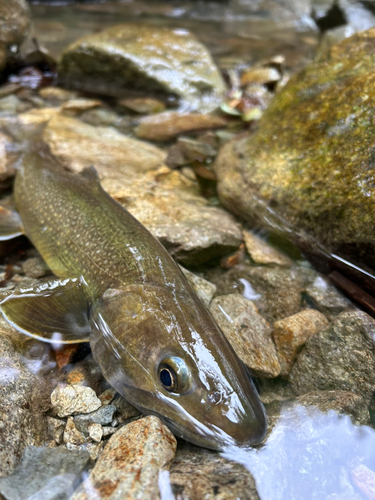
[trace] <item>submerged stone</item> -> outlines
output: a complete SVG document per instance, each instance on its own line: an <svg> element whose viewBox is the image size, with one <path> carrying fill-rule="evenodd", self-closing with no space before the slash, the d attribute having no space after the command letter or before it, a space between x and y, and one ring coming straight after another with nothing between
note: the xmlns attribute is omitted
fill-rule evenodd
<svg viewBox="0 0 375 500"><path fill-rule="evenodd" d="M254 262L258 264L265 264L263 265L275 264L280 266L291 267L292 263L291 259L270 245L259 237L249 231L244 230L243 233L244 240L247 252L248 252Z"/></svg>
<svg viewBox="0 0 375 500"><path fill-rule="evenodd" d="M271 433L281 414L304 406L306 413L312 417L317 413L321 412L326 413L333 411L337 414L349 416L353 424L358 425L369 425L370 421L370 417L368 407L368 402L362 397L349 391L335 390L327 391L314 391L297 397L282 401L266 404L269 426L268 433Z"/></svg>
<svg viewBox="0 0 375 500"><path fill-rule="evenodd" d="M290 316L299 312L301 307L301 291L304 279L303 275L298 268L291 268L255 266L253 266L245 262L234 266L225 273L220 272L219 274L208 271L206 274L207 279L211 281L217 285L217 295L222 295L232 293L235 291L239 292L243 297L253 301L262 316L271 324L275 321Z"/></svg>
<svg viewBox="0 0 375 500"><path fill-rule="evenodd" d="M6 500L68 500L79 482L82 473L88 464L89 460L89 454L84 451L67 451L65 447L49 448L42 448L33 446L29 446L24 453L20 464L12 475L4 478L0 478L0 492Z"/></svg>
<svg viewBox="0 0 375 500"><path fill-rule="evenodd" d="M272 339L272 329L265 319L258 313L257 309L253 303L237 294L228 295L217 297L211 303L210 311L214 318L220 326L231 345L238 356L251 370L255 376L266 377L275 377L279 375L280 371L280 365L277 357L275 345Z"/></svg>
<svg viewBox="0 0 375 500"><path fill-rule="evenodd" d="M293 77L276 97L260 121L258 130L252 135L243 136L224 146L215 164L219 197L225 206L251 223L276 227L289 231L299 245L313 253L320 254L322 244L331 253L340 255L359 265L375 268L375 241L372 229L375 219L375 200L373 149L375 134L373 124L374 93L375 28L355 35L332 48L327 59L310 64L302 73Z"/></svg>
<svg viewBox="0 0 375 500"><path fill-rule="evenodd" d="M107 405L103 406L91 413L82 415L76 415L74 418L74 423L77 428L80 432L87 433L90 425L96 423L94 424L106 425L112 423L113 417L117 407L112 404Z"/></svg>
<svg viewBox="0 0 375 500"><path fill-rule="evenodd" d="M309 339L306 343L291 371L289 378L293 389L298 395L317 390L339 390L350 391L362 396L369 402L373 393L375 382L375 320L362 311L355 310L341 313L335 318L327 329Z"/></svg>
<svg viewBox="0 0 375 500"><path fill-rule="evenodd" d="M215 452L194 446L189 443L183 443L177 450L176 456L171 465L170 474L169 479L172 487L172 491L177 498L182 498L188 500L202 499L219 500L235 500L239 499L254 500L259 500L254 479L249 471L246 470L241 464L225 459Z"/></svg>
<svg viewBox="0 0 375 500"><path fill-rule="evenodd" d="M45 378L30 372L23 362L23 358L16 348L13 342L17 342L19 334L0 317L0 459L0 477L12 473L20 458L25 447L31 445L43 446L48 440L47 420L43 412L47 411L51 407L47 397L50 390L51 373ZM24 335L18 347L26 355L27 344ZM22 343L26 344L21 348Z"/></svg>
<svg viewBox="0 0 375 500"><path fill-rule="evenodd" d="M341 293L336 287L329 283L327 279L322 276L318 276L304 289L305 299L308 305L311 305L320 311L330 320L346 309L348 309L353 307L350 301L345 297Z"/></svg>
<svg viewBox="0 0 375 500"><path fill-rule="evenodd" d="M199 276L180 266L181 269L187 279L187 280L201 301L208 307L216 291L217 287L212 283Z"/></svg>
<svg viewBox="0 0 375 500"><path fill-rule="evenodd" d="M213 110L219 103L219 99L225 88L223 80L210 55L204 46L187 30L162 28L133 24L123 24L111 27L101 32L83 37L68 47L63 54L59 66L59 74L63 82L78 89L83 89L97 93L128 97L126 90L133 90L167 96L172 95L178 96L184 105L194 109Z"/></svg>

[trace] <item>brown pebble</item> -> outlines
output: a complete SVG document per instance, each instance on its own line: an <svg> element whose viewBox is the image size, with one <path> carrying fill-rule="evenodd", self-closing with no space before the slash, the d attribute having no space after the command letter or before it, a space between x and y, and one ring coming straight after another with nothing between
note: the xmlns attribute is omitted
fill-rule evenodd
<svg viewBox="0 0 375 500"><path fill-rule="evenodd" d="M281 376L287 376L292 368L297 355L301 348L308 339L328 327L329 323L325 316L321 313L313 309L305 309L294 315L275 322L273 335L276 347L277 353L281 368Z"/></svg>
<svg viewBox="0 0 375 500"><path fill-rule="evenodd" d="M218 116L197 113L187 114L176 112L166 112L148 117L143 119L135 131L137 136L141 138L156 141L168 141L180 134L193 131L211 129L225 127L227 123L226 120Z"/></svg>
<svg viewBox="0 0 375 500"><path fill-rule="evenodd" d="M145 500L151 500L159 498L158 478L159 471L167 466L174 457L176 448L176 439L165 425L156 416L149 416L126 425L113 434L89 476L72 496L70 500L90 500L90 491L94 491L101 500L112 500L120 498L124 500L140 499Z"/></svg>

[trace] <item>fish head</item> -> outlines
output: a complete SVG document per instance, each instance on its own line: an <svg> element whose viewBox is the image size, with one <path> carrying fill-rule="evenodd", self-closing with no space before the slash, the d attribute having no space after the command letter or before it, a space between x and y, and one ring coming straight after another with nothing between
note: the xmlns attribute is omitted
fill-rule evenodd
<svg viewBox="0 0 375 500"><path fill-rule="evenodd" d="M95 307L92 316L93 331L91 341L93 353L105 377L118 392L144 413L158 416L176 435L196 444L213 449L222 449L227 445L246 446L260 443L266 432L266 417L254 385L242 363L238 358L214 320L194 294L187 291L180 292L177 299L173 290L144 284L130 286L125 290L109 290Z"/></svg>

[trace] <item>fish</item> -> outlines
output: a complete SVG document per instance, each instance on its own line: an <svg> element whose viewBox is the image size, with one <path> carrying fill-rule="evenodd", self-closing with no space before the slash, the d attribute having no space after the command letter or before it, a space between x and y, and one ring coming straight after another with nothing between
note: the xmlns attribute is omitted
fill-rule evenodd
<svg viewBox="0 0 375 500"><path fill-rule="evenodd" d="M197 445L220 451L229 445L252 446L260 443L265 436L267 424L264 408L251 378L210 313L198 298L178 266L161 243L138 221L103 189L95 168L91 167L78 174L65 170L45 147L35 146L24 154L18 164L14 189L15 210L5 209L0 213L0 235L4 240L24 233L40 253L54 275L31 285L20 284L0 297L0 309L5 319L20 332L43 341L57 344L89 341L93 355L105 378L113 388L144 414L157 416L178 436Z"/></svg>

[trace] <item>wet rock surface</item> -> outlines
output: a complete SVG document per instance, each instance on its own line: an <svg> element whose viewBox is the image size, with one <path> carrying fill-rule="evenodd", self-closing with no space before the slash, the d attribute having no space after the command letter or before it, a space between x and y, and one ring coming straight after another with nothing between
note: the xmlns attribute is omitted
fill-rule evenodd
<svg viewBox="0 0 375 500"><path fill-rule="evenodd" d="M156 171L148 172L130 186L124 185L122 189L111 193L126 209L151 231L154 236L159 239L172 255L184 265L198 266L204 262L224 255L238 248L242 240L241 232L236 222L230 215L220 208L210 205L208 201L200 196L197 184L183 176L178 172L172 171L166 167L162 167Z"/></svg>
<svg viewBox="0 0 375 500"><path fill-rule="evenodd" d="M178 498L183 498L188 500L208 498L213 500L215 499L236 500L239 498L246 500L259 500L254 480L250 472L246 470L243 466L239 464L221 457L217 453L196 447L187 443L183 443L179 448L171 465L170 472L170 478L173 494Z"/></svg>
<svg viewBox="0 0 375 500"><path fill-rule="evenodd" d="M180 266L181 269L188 281L197 295L206 306L208 307L216 291L217 287L212 283L199 276Z"/></svg>
<svg viewBox="0 0 375 500"><path fill-rule="evenodd" d="M317 390L344 390L354 392L369 401L372 395L374 384L375 346L374 341L375 321L365 313L361 311L343 312L335 318L326 330L308 340L300 354L290 374L290 383L298 395Z"/></svg>
<svg viewBox="0 0 375 500"><path fill-rule="evenodd" d="M115 405L110 404L103 406L94 412L84 415L78 415L74 417L74 423L78 430L84 433L89 433L89 426L92 424L108 425L112 422L114 413L117 409Z"/></svg>
<svg viewBox="0 0 375 500"><path fill-rule="evenodd" d="M293 399L273 403L266 405L269 425L268 433L270 433L277 423L282 413L303 407L307 413L312 416L320 412L327 413L332 410L337 414L349 416L354 424L358 425L368 425L370 422L370 418L367 401L360 396L349 391L315 391L297 397Z"/></svg>
<svg viewBox="0 0 375 500"><path fill-rule="evenodd" d="M273 247L257 236L249 231L243 231L243 235L246 249L250 256L253 261L258 264L270 265L274 264L282 266L290 267L292 264L292 260Z"/></svg>
<svg viewBox="0 0 375 500"><path fill-rule="evenodd" d="M270 326L264 318L258 313L257 309L253 303L237 294L228 295L217 297L213 300L210 307L210 311L213 316L222 329L226 337L239 357L251 370L255 376L266 377L275 377L279 375L280 371L280 365L276 353L275 345L271 337L272 330Z"/></svg>
<svg viewBox="0 0 375 500"><path fill-rule="evenodd" d="M275 226L291 230L299 244L313 252L319 252L319 243L329 251L351 259L359 265L374 266L374 241L372 233L368 231L374 217L371 150L373 141L371 124L373 91L372 72L374 52L373 47L375 31L371 29L356 35L333 47L327 61L318 61L310 65L299 75L293 77L273 101L260 122L258 131L252 136L244 136L230 143L221 150L215 165L220 199L227 208L247 219L251 223L267 224L267 220Z"/></svg>
<svg viewBox="0 0 375 500"><path fill-rule="evenodd" d="M88 465L89 459L89 454L84 451L67 451L64 447L52 448L45 448L30 446L25 449L21 462L13 474L5 478L0 478L0 492L6 500L22 500L31 499L33 500L68 499L80 481L82 473Z"/></svg>
<svg viewBox="0 0 375 500"><path fill-rule="evenodd" d="M306 298L306 302L320 311L330 320L346 309L349 309L353 307L350 301L345 297L342 294L338 289L328 282L328 280L321 276L317 276L312 283L307 286L304 291Z"/></svg>
<svg viewBox="0 0 375 500"><path fill-rule="evenodd" d="M94 491L101 499L130 498L154 499L158 497L158 485L157 481L159 470L168 466L174 456L176 447L176 440L169 430L162 424L158 418L151 416L139 420L123 427L112 436L88 478L83 483L71 498L77 500L89 499Z"/></svg>
<svg viewBox="0 0 375 500"><path fill-rule="evenodd" d="M207 50L189 33L184 30L171 30L164 28L154 28L144 25L125 24L112 27L99 33L82 38L70 46L64 53L60 62L59 71L63 81L78 88L106 94L124 94L127 89L153 92L166 95L177 95L188 106L194 109L212 109L218 105L220 96L224 91L224 83Z"/></svg>
<svg viewBox="0 0 375 500"><path fill-rule="evenodd" d="M279 267L270 267L252 266L245 262L234 266L225 273L218 276L217 273L208 271L206 275L208 279L217 285L217 295L224 295L236 291L242 294L246 298L252 300L257 307L260 313L266 320L272 324L276 320L293 315L300 311L301 307L301 291L304 280L303 276L295 269L287 269Z"/></svg>

